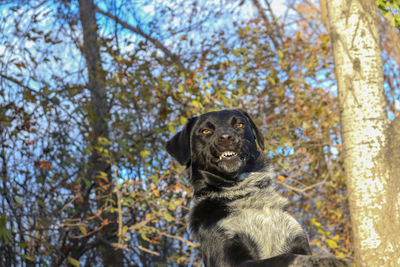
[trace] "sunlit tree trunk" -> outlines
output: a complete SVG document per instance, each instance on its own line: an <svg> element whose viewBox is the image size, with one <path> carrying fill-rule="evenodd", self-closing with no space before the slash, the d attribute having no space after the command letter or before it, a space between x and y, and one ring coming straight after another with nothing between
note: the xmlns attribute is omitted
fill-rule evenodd
<svg viewBox="0 0 400 267"><path fill-rule="evenodd" d="M88 178L96 183L98 176L105 173L110 183L101 179L108 191L112 189L110 164L106 162L97 148L104 146L100 143L100 138L109 139L109 131L108 126L109 116L105 82L105 72L102 66L97 32L98 26L96 20L95 6L92 0L80 0L79 4L80 20L82 24L83 36L83 53L86 60L86 64L88 72L88 89L90 90L91 100L88 112L91 128L91 144L92 153L90 158L87 172ZM118 242L117 234L117 227L115 223L109 223L98 233L98 238L103 248L99 250L102 256L103 266L123 266L123 256L121 251L116 251L110 244ZM106 201L100 200L106 195L110 195L106 192L102 192L99 189L97 193L98 203L98 209L103 209ZM103 219L111 221L115 220L115 216L106 212L102 212Z"/></svg>
<svg viewBox="0 0 400 267"><path fill-rule="evenodd" d="M400 173L396 172L400 161L395 162L395 155L398 144L395 124L391 125L387 115L383 83L383 74L377 22L375 0L360 0L352 1L338 0L336 1L326 1L328 14L330 34L333 45L335 72L338 85L343 153L346 173L354 241L355 256L358 266L400 266L400 202L399 187Z"/></svg>

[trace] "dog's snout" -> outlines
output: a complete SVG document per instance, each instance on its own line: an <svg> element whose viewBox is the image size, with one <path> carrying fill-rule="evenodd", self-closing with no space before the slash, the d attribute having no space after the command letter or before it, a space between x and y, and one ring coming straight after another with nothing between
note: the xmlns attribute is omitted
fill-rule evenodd
<svg viewBox="0 0 400 267"><path fill-rule="evenodd" d="M221 134L219 138L221 139L219 140L232 140L234 137L229 134L223 133L225 134Z"/></svg>
<svg viewBox="0 0 400 267"><path fill-rule="evenodd" d="M228 146L234 144L238 142L238 138L236 138L233 134L224 132L226 133L221 133L218 137L218 144L224 146Z"/></svg>

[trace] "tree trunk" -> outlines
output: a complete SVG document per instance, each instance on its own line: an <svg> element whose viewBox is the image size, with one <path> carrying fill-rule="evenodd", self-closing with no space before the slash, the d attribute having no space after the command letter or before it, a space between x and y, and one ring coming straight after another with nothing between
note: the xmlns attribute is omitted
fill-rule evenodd
<svg viewBox="0 0 400 267"><path fill-rule="evenodd" d="M101 154L96 148L104 146L99 143L99 138L109 138L109 131L108 126L109 116L105 80L105 72L102 67L100 51L98 41L95 7L93 0L79 0L79 9L83 32L83 53L85 58L88 71L88 86L91 96L91 102L88 113L90 121L92 134L90 138L91 142L92 153L89 160L88 175L88 179L96 183L96 178L101 172L106 173L109 180L108 184L103 180L106 184L104 188L108 188L108 192L111 192L112 188L110 164L105 161ZM100 250L103 262L103 266L123 266L123 256L121 250L117 251L109 244L117 242L118 238L116 235L117 229L116 223L110 223L100 230L98 237L104 248ZM98 199L98 209L102 209L105 203L104 199L104 194L109 194L97 189ZM106 212L102 212L103 219L109 219L109 221L115 221L115 216Z"/></svg>
<svg viewBox="0 0 400 267"><path fill-rule="evenodd" d="M333 46L335 68L340 106L341 131L343 146L343 153L346 173L354 241L354 247L357 266L400 266L400 206L399 183L400 173L396 172L396 168L400 165L400 161L393 156L398 148L396 133L397 128L390 125L387 114L383 83L383 72L377 24L377 12L374 0L360 0L352 1L339 0L335 1L320 1L326 2L327 6L330 33Z"/></svg>

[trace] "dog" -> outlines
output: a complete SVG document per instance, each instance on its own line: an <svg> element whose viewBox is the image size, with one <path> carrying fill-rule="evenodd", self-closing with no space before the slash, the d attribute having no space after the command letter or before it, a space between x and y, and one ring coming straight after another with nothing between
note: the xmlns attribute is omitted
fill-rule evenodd
<svg viewBox="0 0 400 267"><path fill-rule="evenodd" d="M200 243L200 249L203 260L206 267L247 267L267 266L272 267L285 266L295 267L321 266L330 266L334 267L351 266L347 261L334 257L312 256L307 237L301 226L286 210L288 201L272 188L272 179L274 175L267 158L263 153L264 147L264 137L254 122L246 112L241 110L222 110L207 113L189 119L183 129L169 140L166 147L168 153L174 157L180 164L186 166L190 173L190 182L193 187L194 194L190 210L189 221L191 232Z"/></svg>

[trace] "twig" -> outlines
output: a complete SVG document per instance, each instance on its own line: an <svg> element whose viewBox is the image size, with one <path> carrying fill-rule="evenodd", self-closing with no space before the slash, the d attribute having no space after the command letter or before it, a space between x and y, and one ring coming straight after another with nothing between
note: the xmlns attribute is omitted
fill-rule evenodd
<svg viewBox="0 0 400 267"><path fill-rule="evenodd" d="M17 85L22 87L34 93L37 93L38 91L31 88L30 87L23 84L22 81L20 81L12 77L10 77L6 75L0 73L0 77L7 80L12 82Z"/></svg>
<svg viewBox="0 0 400 267"><path fill-rule="evenodd" d="M121 195L121 193L118 187L118 180L117 171L115 167L113 170L113 171L115 182L115 187L117 198L118 217L118 244L123 244L122 229L123 229L122 214Z"/></svg>
<svg viewBox="0 0 400 267"><path fill-rule="evenodd" d="M194 243L179 236L174 235L163 232L159 232L159 234L164 236L176 239L189 245L190 246L195 247L193 248L199 247L200 244L196 243Z"/></svg>
<svg viewBox="0 0 400 267"><path fill-rule="evenodd" d="M63 210L67 207L78 198L79 198L79 195L75 195L73 198L60 209L60 213L64 211Z"/></svg>
<svg viewBox="0 0 400 267"><path fill-rule="evenodd" d="M105 219L98 228L95 229L88 233L86 233L82 235L71 236L71 238L76 239L87 237L88 237L99 231L111 222L108 221L108 219Z"/></svg>
<svg viewBox="0 0 400 267"><path fill-rule="evenodd" d="M121 249L128 250L128 246L125 244L112 243L109 241L99 236L97 238L102 242L108 245L117 249Z"/></svg>
<svg viewBox="0 0 400 267"><path fill-rule="evenodd" d="M148 249L143 247L140 245L139 244L138 248L143 251L153 255L157 256L161 255L159 253Z"/></svg>
<svg viewBox="0 0 400 267"><path fill-rule="evenodd" d="M158 40L145 33L141 28L137 26L135 27L123 21L116 16L105 11L101 9L96 5L95 4L96 11L101 14L113 20L124 28L128 29L144 38L154 44L154 46L162 51L170 60L171 61L178 66L180 70L187 73L188 71L184 66L180 60L178 55L177 55L173 53L163 44Z"/></svg>
<svg viewBox="0 0 400 267"><path fill-rule="evenodd" d="M279 44L275 38L275 34L274 30L271 26L271 24L261 5L257 0L253 0L253 5L256 7L259 14L263 20L266 28L267 29L267 33L273 43L275 47L275 49L277 49L279 48ZM272 15L272 10L269 10L271 13ZM278 35L280 34L278 33L277 33Z"/></svg>
<svg viewBox="0 0 400 267"><path fill-rule="evenodd" d="M320 185L321 185L325 184L326 180L325 178L324 180L318 183L305 187L301 189L299 189L295 187L293 187L283 182L277 181L275 181L276 183L284 186L288 189L299 193L305 193L305 192L310 190Z"/></svg>
<svg viewBox="0 0 400 267"><path fill-rule="evenodd" d="M128 230L134 230L141 227L144 227L147 223L156 218L155 216L152 216L142 221L130 226L129 228L128 226Z"/></svg>
<svg viewBox="0 0 400 267"><path fill-rule="evenodd" d="M160 230L154 227L150 226L146 228L149 228L155 230L158 234L171 238L173 238L185 243L193 247L198 247L199 245L198 243L194 243L181 237L182 236L173 235L165 232L159 231Z"/></svg>

